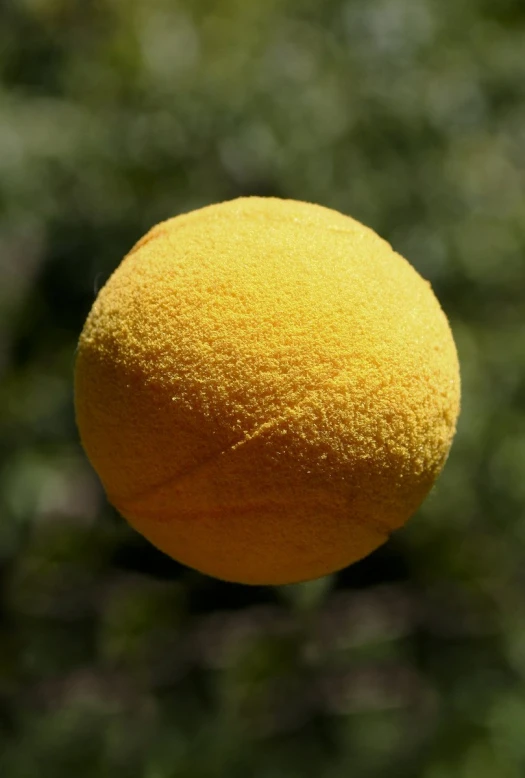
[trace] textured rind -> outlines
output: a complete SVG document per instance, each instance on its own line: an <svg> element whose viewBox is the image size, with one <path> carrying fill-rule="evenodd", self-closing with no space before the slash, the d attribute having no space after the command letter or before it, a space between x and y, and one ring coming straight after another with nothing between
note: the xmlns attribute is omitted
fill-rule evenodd
<svg viewBox="0 0 525 778"><path fill-rule="evenodd" d="M192 212L157 225L130 252L98 295L79 341L75 385L76 412L82 443L112 502L136 529L177 560L220 578L248 583L284 583L314 578L343 567L371 552L410 517L430 490L448 455L459 410L460 382L456 350L447 321L428 283L377 234L350 218L320 206L270 198L243 198Z"/></svg>

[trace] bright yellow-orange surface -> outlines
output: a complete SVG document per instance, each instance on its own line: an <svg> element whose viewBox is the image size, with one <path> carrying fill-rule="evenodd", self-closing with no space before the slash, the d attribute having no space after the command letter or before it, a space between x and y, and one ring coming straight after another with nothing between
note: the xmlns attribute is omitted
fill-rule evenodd
<svg viewBox="0 0 525 778"><path fill-rule="evenodd" d="M456 351L448 323L428 283L379 236L353 219L312 204L267 198L246 198L211 206L167 221L153 228L130 252L98 295L80 338L76 368L76 412L82 443L112 502L131 525L162 550L191 567L223 579L247 583L278 584L314 578L346 566L370 553L413 514L432 486L448 455L459 409L460 384Z"/></svg>

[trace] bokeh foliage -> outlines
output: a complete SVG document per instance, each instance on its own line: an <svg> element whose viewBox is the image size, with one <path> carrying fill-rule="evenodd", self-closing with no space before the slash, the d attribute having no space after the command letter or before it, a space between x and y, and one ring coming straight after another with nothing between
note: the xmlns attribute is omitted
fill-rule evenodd
<svg viewBox="0 0 525 778"><path fill-rule="evenodd" d="M341 778L494 778L522 778L525 770L525 6L519 0L6 0L0 6L0 450L0 774L9 778L216 778ZM381 233L431 281L451 321L462 361L463 407L456 443L439 485L413 521L375 555L334 577L300 586L269 589L224 585L185 569L148 547L108 506L78 444L72 405L72 372L76 339L97 291L132 244L155 222L205 204L246 194L274 195L318 202L353 215Z"/></svg>

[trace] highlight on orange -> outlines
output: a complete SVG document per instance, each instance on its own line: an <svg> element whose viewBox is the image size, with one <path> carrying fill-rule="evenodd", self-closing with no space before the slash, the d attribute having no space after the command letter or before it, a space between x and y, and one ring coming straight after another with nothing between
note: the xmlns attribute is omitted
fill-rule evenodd
<svg viewBox="0 0 525 778"><path fill-rule="evenodd" d="M324 207L295 201L250 197L210 206L158 224L131 250L97 296L79 341L75 380L76 417L83 446L112 503L135 529L176 560L220 579L252 584L283 584L311 579L336 571L372 552L413 514L429 492L448 457L459 411L460 384L457 354L448 322L428 283L376 233L351 218Z"/></svg>

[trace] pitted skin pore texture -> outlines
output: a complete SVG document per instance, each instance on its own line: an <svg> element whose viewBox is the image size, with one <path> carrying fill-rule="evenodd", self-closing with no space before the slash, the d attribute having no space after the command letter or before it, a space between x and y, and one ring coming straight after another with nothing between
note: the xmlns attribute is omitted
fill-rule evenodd
<svg viewBox="0 0 525 778"><path fill-rule="evenodd" d="M97 296L79 341L75 380L76 412L82 443L113 504L134 527L160 549L185 564L222 579L253 584L280 584L315 578L344 567L370 553L411 516L428 493L445 462L455 430L459 407L460 383L456 350L448 323L428 283L378 235L351 218L317 205L254 196L211 206L158 224L132 249Z"/></svg>

